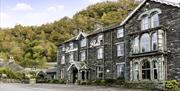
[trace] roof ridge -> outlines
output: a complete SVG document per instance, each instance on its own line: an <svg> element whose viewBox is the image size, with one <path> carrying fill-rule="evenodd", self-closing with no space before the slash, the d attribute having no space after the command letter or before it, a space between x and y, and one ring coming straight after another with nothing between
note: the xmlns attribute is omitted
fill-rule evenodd
<svg viewBox="0 0 180 91"><path fill-rule="evenodd" d="M166 4L168 5L177 6L175 7L180 7L180 4L178 3L173 2L165 0L150 0L153 1Z"/></svg>

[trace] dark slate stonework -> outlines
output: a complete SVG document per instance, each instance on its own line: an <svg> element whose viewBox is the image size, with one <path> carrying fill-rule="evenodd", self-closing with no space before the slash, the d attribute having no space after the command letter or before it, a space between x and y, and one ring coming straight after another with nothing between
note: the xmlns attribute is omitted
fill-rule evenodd
<svg viewBox="0 0 180 91"><path fill-rule="evenodd" d="M76 36L60 45L59 45L57 57L58 66L57 75L60 80L61 78L61 73L60 71L64 69L64 78L62 79L69 80L69 76L73 74L68 71L67 70L71 64L70 62L69 64L69 53L62 51L62 46L68 47L70 42L74 42L74 48L77 48L77 50L72 52L70 52L74 54L74 60L75 62L79 62L81 67L82 67L82 63L86 64L88 69L85 70L89 71L89 79L87 80L92 80L99 79L98 77L97 79L97 67L100 67L99 66L103 68L103 78L100 79L115 79L117 78L117 63L121 63L125 62L125 79L128 81L132 80L131 75L131 69L134 69L130 66L134 59L135 60L146 58L150 59L155 58L164 58L163 61L165 72L161 72L165 76L164 80L171 79L175 79L180 81L180 8L160 3L152 1L146 0L150 4L145 4L141 6L141 8L137 10L137 11L125 24L120 26L120 25L108 28L101 29L93 32L86 36L80 36L80 38L76 40L77 36ZM165 33L165 43L164 50L160 50L145 53L141 53L133 54L131 53L132 47L131 49L131 44L132 38L133 40L135 36L140 36L145 33L152 33L162 29ZM155 8L159 8L162 12L163 13L159 14L160 26L155 28L144 30L146 31L141 31L140 20L138 20L138 17L144 12L148 10L154 9ZM121 42L124 42L125 47L124 50L124 56L117 57L117 44ZM91 44L90 44L92 40L97 40L97 39L99 35L103 35L103 40L101 44L97 46L93 46L92 48ZM117 32L118 28L120 28L123 27L125 31L124 33L124 37L120 38L117 38ZM97 59L97 49L99 48L103 48L104 52L103 53L103 58L101 59ZM83 51L87 52L86 53L86 60L83 62L80 61L80 53ZM84 47L80 47L80 40L84 38L88 39L87 40L87 45ZM65 55L65 64L61 64L61 59L62 55ZM81 80L81 76L82 72L81 71L86 69L80 69L78 75L78 79Z"/></svg>
<svg viewBox="0 0 180 91"><path fill-rule="evenodd" d="M180 73L179 75L180 68L179 60L180 49L179 51L180 45L180 9L176 7L166 5L155 2L151 2L150 0L149 5L149 6L145 4L139 9L129 21L125 24L126 34L128 34L136 32L137 33L130 35L132 36L126 36L125 41L126 39L126 55L130 55L130 47L131 45L129 40L131 40L133 35L141 35L140 23L141 22L137 20L140 14L142 14L146 9L150 10L156 8L160 8L158 9L162 10L162 14L159 15L160 23L160 27L161 25L163 29L166 30L166 37L167 49L165 50L163 55L167 58L166 65L167 66L166 71L167 74L166 79L175 79L180 80ZM126 61L126 76L124 76L129 78L125 78L129 80L130 78L130 63L129 63L132 59L127 56ZM166 52L169 51L170 51L170 53ZM149 32L148 30L147 32Z"/></svg>

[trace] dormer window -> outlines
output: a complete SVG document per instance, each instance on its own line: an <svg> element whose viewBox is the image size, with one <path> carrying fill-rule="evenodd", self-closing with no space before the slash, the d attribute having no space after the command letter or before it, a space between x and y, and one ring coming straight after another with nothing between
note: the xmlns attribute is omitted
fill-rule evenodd
<svg viewBox="0 0 180 91"><path fill-rule="evenodd" d="M86 39L85 38L81 40L80 45L81 47L85 47L86 45Z"/></svg>
<svg viewBox="0 0 180 91"><path fill-rule="evenodd" d="M123 28L119 28L117 31L117 38L120 38L124 36L124 29Z"/></svg>

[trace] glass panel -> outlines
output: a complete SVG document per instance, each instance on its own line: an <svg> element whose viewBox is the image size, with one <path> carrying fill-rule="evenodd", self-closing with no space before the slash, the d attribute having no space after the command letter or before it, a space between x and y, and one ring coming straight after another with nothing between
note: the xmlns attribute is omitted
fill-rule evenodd
<svg viewBox="0 0 180 91"><path fill-rule="evenodd" d="M135 63L134 70L135 70L134 75L134 79L137 80L139 79L139 68L138 63Z"/></svg>
<svg viewBox="0 0 180 91"><path fill-rule="evenodd" d="M133 53L139 53L139 37L136 37L133 42Z"/></svg>
<svg viewBox="0 0 180 91"><path fill-rule="evenodd" d="M141 29L144 30L148 29L149 27L149 21L148 16L146 16L142 19L141 24Z"/></svg>
<svg viewBox="0 0 180 91"><path fill-rule="evenodd" d="M117 77L124 77L124 70L125 64L118 64L117 67Z"/></svg>
<svg viewBox="0 0 180 91"><path fill-rule="evenodd" d="M142 64L142 78L145 79L150 79L150 62L148 60L144 60Z"/></svg>
<svg viewBox="0 0 180 91"><path fill-rule="evenodd" d="M121 28L117 30L117 38L123 37L124 35L124 30L125 29Z"/></svg>
<svg viewBox="0 0 180 91"><path fill-rule="evenodd" d="M157 33L153 33L152 36L152 43L151 47L152 45L152 50L157 50L158 49L157 40Z"/></svg>
<svg viewBox="0 0 180 91"><path fill-rule="evenodd" d="M146 52L150 51L150 39L149 34L146 33L142 35L141 38L141 52Z"/></svg>
<svg viewBox="0 0 180 91"><path fill-rule="evenodd" d="M97 57L98 59L102 59L103 57L103 48L99 48L97 51Z"/></svg>
<svg viewBox="0 0 180 91"><path fill-rule="evenodd" d="M154 28L159 26L159 17L157 13L155 13L155 14L151 16L151 28Z"/></svg>
<svg viewBox="0 0 180 91"><path fill-rule="evenodd" d="M117 56L123 56L124 54L124 43L121 43L117 45Z"/></svg>

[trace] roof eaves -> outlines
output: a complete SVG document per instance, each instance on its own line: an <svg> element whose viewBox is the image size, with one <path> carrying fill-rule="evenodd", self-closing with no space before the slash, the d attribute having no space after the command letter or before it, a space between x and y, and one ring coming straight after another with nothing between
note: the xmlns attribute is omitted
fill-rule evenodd
<svg viewBox="0 0 180 91"><path fill-rule="evenodd" d="M126 17L124 21L122 21L121 25L120 23L121 26L125 24L137 11L137 10L141 8L143 4L144 5L146 2L147 1L149 0L143 0L130 14ZM160 2L158 3L169 5L180 8L180 4L171 2L164 0L151 0L149 1Z"/></svg>
<svg viewBox="0 0 180 91"><path fill-rule="evenodd" d="M131 13L126 17L124 21L122 21L121 25L120 23L121 26L125 24L134 14L135 12L136 14L136 12L140 7L141 9L141 6L148 0L143 0Z"/></svg>
<svg viewBox="0 0 180 91"><path fill-rule="evenodd" d="M162 4L170 5L175 7L179 7L180 9L180 4L168 1L164 0L152 0L150 1L158 2Z"/></svg>

